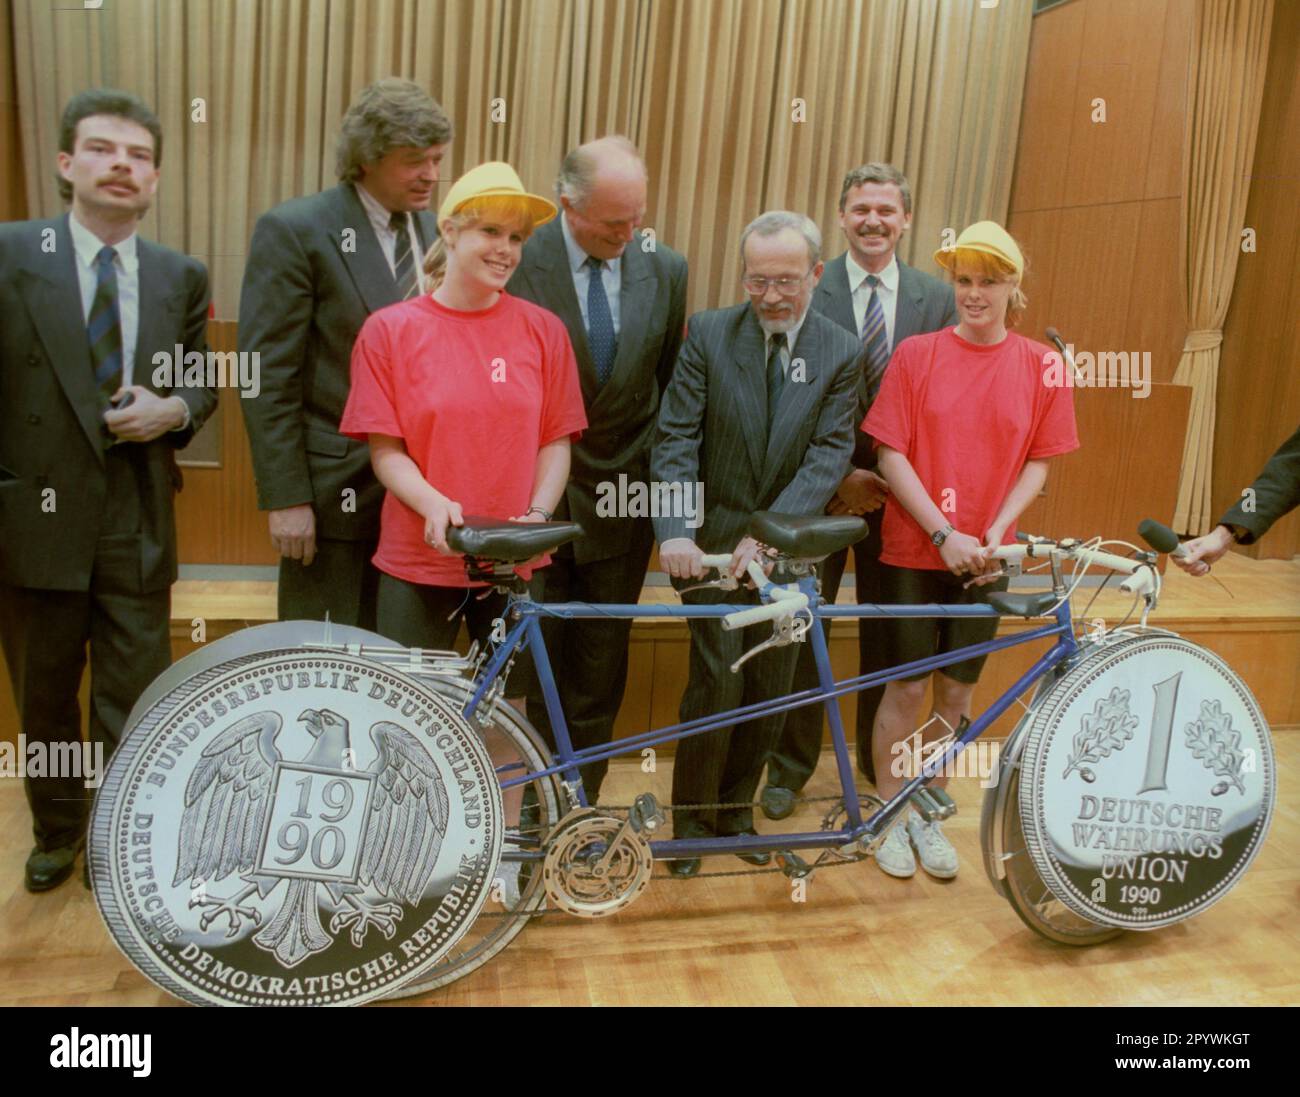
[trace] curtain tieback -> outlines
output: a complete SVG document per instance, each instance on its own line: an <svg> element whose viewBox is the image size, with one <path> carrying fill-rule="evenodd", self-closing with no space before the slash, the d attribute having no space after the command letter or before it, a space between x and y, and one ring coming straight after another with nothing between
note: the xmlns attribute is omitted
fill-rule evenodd
<svg viewBox="0 0 1300 1097"><path fill-rule="evenodd" d="M1223 334L1222 329L1198 329L1187 332L1183 349L1183 353L1211 350L1220 346L1223 340Z"/></svg>

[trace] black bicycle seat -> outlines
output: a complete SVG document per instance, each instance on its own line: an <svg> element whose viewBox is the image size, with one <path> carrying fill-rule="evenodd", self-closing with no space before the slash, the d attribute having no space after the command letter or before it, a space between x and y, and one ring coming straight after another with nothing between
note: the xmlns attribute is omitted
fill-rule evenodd
<svg viewBox="0 0 1300 1097"><path fill-rule="evenodd" d="M850 515L834 516L802 516L763 511L755 513L750 520L749 534L758 541L788 555L799 558L814 559L824 557L861 540L867 533L867 522L860 517Z"/></svg>
<svg viewBox="0 0 1300 1097"><path fill-rule="evenodd" d="M1051 591L1015 594L1003 591L996 591L988 593L987 602L1001 614L1028 618L1045 615L1060 599Z"/></svg>
<svg viewBox="0 0 1300 1097"><path fill-rule="evenodd" d="M548 522L526 523L487 518L466 517L461 527L448 527L446 540L450 548L467 556L504 563L518 563L551 551L583 535L583 528L575 522Z"/></svg>

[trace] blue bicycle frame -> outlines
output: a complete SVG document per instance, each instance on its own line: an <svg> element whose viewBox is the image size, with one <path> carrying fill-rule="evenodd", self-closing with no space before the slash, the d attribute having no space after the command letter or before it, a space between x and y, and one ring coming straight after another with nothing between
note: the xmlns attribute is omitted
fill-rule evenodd
<svg viewBox="0 0 1300 1097"><path fill-rule="evenodd" d="M556 774L575 786L579 803L589 807L577 767L697 735L762 716L784 712L820 702L826 707L846 814L846 825L838 830L747 836L722 836L651 841L655 858L686 858L705 855L835 847L881 834L917 789L930 782L966 745L980 736L1030 685L1078 652L1068 597L1055 610L1053 623L865 675L834 681L823 628L808 626L805 642L812 643L820 686L576 751L572 746L539 622L543 616L571 619L720 618L747 607L735 603L661 606L534 602L527 596L511 595L506 617L517 619L490 656L463 711L470 720L514 651L525 648L531 653L558 749L551 767L513 776L520 762L497 769L502 791ZM907 785L868 818L863 819L837 698L878 685L1041 639L1056 641L1011 687L966 727L939 757L930 759ZM836 605L821 602L811 577L799 580L798 589L808 596L808 611L813 620L848 618L1001 616L989 605ZM505 856L512 860L536 859L541 852L523 850Z"/></svg>

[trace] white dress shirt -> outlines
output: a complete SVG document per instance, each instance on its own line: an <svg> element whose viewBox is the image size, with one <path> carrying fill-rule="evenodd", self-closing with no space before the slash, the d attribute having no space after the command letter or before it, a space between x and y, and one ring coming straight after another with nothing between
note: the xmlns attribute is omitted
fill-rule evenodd
<svg viewBox="0 0 1300 1097"><path fill-rule="evenodd" d="M795 344L799 333L807 317L807 309L794 326L785 333L786 349L781 355L783 372L788 381L790 365L794 354ZM764 352L765 363L770 356L773 334L765 332Z"/></svg>
<svg viewBox="0 0 1300 1097"><path fill-rule="evenodd" d="M582 317L584 330L590 331L587 313L588 297L591 274L591 269L585 265L591 257L573 238L567 222L567 216L562 210L559 217L575 291ZM621 257L610 260L603 260L602 281L608 302L615 335L620 332Z"/></svg>
<svg viewBox="0 0 1300 1097"><path fill-rule="evenodd" d="M114 262L117 286L119 318L122 342L122 388L133 384L133 366L139 327L140 302L139 289L139 266L136 233L113 246L117 253ZM69 218L69 227L77 260L76 267L83 308L83 321L88 324L97 285L96 259L104 244L93 232L81 224L74 211Z"/></svg>
<svg viewBox="0 0 1300 1097"><path fill-rule="evenodd" d="M900 272L896 256L891 256L889 263L877 276L880 280L876 290L883 314L889 352L893 350L895 343L894 333L899 287ZM851 251L846 253L846 270L849 282L854 316L859 339L862 333L872 287L865 282L868 274L855 260Z"/></svg>
<svg viewBox="0 0 1300 1097"><path fill-rule="evenodd" d="M366 189L363 183L357 182L355 188L392 273L396 279L396 256L397 236L390 224L393 214ZM423 255L421 251L420 239L411 212L405 214L417 279L418 292L424 293Z"/></svg>

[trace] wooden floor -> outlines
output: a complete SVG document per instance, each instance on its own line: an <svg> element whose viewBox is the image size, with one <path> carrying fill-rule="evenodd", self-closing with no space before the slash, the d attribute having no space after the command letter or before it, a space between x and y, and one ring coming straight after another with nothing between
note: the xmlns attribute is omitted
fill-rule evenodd
<svg viewBox="0 0 1300 1097"><path fill-rule="evenodd" d="M686 882L656 878L635 905L615 918L587 922L558 914L538 919L489 965L450 988L403 1004L446 1005L872 1005L941 1005L1300 1004L1300 937L1295 928L1300 896L1300 813L1291 797L1300 767L1300 729L1275 731L1280 800L1266 846L1243 880L1225 899L1197 918L1162 931L1129 934L1109 944L1082 950L1054 946L1029 932L984 877L979 847L979 809L982 792L976 778L956 779L950 787L961 813L945 826L963 861L959 879L944 884L919 873L909 882L887 878L871 863L820 871L808 884L804 903L793 902L791 884L781 874ZM12 837L0 852L0 1004L165 1004L173 1001L139 975L111 944L88 894L76 879L43 896L28 895L21 886L29 819L20 783L0 781L0 827ZM647 788L667 799L669 768L647 777L635 766L616 763L606 787L610 802L623 803ZM808 794L833 792L833 770L827 755ZM706 859L704 872L745 869L733 856ZM812 828L811 807L786 823Z"/></svg>

